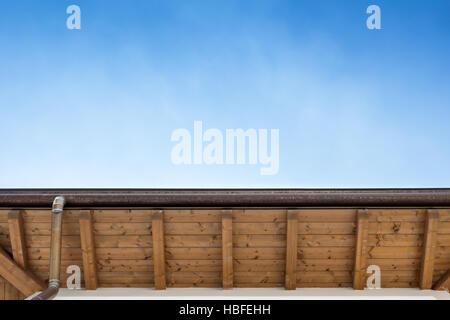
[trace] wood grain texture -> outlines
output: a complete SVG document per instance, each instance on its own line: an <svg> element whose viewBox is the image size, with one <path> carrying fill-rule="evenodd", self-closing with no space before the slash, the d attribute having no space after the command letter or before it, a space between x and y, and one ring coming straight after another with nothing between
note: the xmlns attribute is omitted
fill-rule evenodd
<svg viewBox="0 0 450 320"><path fill-rule="evenodd" d="M366 260L367 243L368 235L368 229L369 215L368 210L358 210L357 215L357 229L356 234L355 255L354 259L353 282L353 288L356 290L362 290L364 287L364 283L366 272L367 263Z"/></svg>
<svg viewBox="0 0 450 320"><path fill-rule="evenodd" d="M0 301L5 300L6 300L5 293L5 286L6 280L4 278L0 277Z"/></svg>
<svg viewBox="0 0 450 320"><path fill-rule="evenodd" d="M233 289L233 233L232 214L232 210L223 210L222 213L222 258L223 264L222 269L222 285L223 289Z"/></svg>
<svg viewBox="0 0 450 320"><path fill-rule="evenodd" d="M420 276L420 288L423 290L427 289L431 289L432 285L433 274L436 249L437 235L439 228L439 212L436 210L428 210L426 219L425 228L424 243L423 248L421 269Z"/></svg>
<svg viewBox="0 0 450 320"><path fill-rule="evenodd" d="M14 210L9 212L8 217L9 229L11 245L14 261L23 269L27 269L27 256L23 223L22 213L18 210Z"/></svg>
<svg viewBox="0 0 450 320"><path fill-rule="evenodd" d="M44 290L45 284L37 278L31 273L24 270L14 262L4 250L0 248L0 276L2 277L26 296L29 296L38 291Z"/></svg>
<svg viewBox="0 0 450 320"><path fill-rule="evenodd" d="M83 262L83 266L85 285L86 290L96 290L98 286L98 282L96 266L96 257L94 235L93 229L93 225L92 212L88 210L81 210L79 217L80 231L81 247Z"/></svg>
<svg viewBox="0 0 450 320"><path fill-rule="evenodd" d="M96 256L96 268L99 287L154 287L156 280L156 256L160 255L154 246L155 228L159 222L153 223L154 209L92 209L93 240ZM190 287L223 287L224 252L223 248L222 209L165 208L162 223L163 246L157 245L164 256L164 267L159 266L165 276L167 287L179 288ZM315 208L311 209L298 209L294 277L296 281L296 287L352 287L357 237L357 209L335 208ZM233 287L286 287L289 223L287 208L233 208L231 216L232 224L232 253ZM378 265L382 270L382 287L405 288L419 287L422 256L424 251L427 209L415 208L371 208L369 212L366 252L366 264ZM29 271L43 280L47 280L50 254L50 225L51 211L47 209L25 209L21 210L24 225L23 230ZM79 209L69 209L64 212L61 267L64 271L68 265L83 265L82 235ZM440 220L437 231L432 278L434 284L441 279L450 267L450 209L439 209ZM3 208L0 212L0 244L10 257L14 254L8 217L10 210ZM0 296L5 294L5 282L0 282ZM67 276L63 272L61 276L63 286ZM83 273L82 284L88 283L85 279Z"/></svg>
<svg viewBox="0 0 450 320"><path fill-rule="evenodd" d="M155 290L162 290L166 289L166 280L165 259L164 236L164 214L163 210L156 210L153 212L152 223L153 249L154 273Z"/></svg>
<svg viewBox="0 0 450 320"><path fill-rule="evenodd" d="M25 270L27 269L27 255L24 232L23 223L22 212L19 210L13 210L8 213L9 234L10 238L11 248L14 260L18 266ZM27 298L22 294L13 286L9 283L5 283L5 296L7 300L22 300Z"/></svg>
<svg viewBox="0 0 450 320"><path fill-rule="evenodd" d="M450 289L450 268L433 286L433 290L445 290L449 291Z"/></svg>
<svg viewBox="0 0 450 320"><path fill-rule="evenodd" d="M297 229L298 223L298 210L287 210L287 230L286 241L287 245L286 250L286 258L285 281L285 290L295 290L297 281L296 277L297 257L297 250L298 238Z"/></svg>

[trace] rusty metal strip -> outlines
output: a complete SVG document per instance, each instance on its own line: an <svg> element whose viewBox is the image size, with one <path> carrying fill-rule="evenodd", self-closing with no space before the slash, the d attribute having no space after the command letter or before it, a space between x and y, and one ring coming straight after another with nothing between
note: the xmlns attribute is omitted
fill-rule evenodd
<svg viewBox="0 0 450 320"><path fill-rule="evenodd" d="M64 196L68 207L203 207L446 207L450 206L450 189L0 189L0 207L18 208L23 207L50 207L55 196Z"/></svg>

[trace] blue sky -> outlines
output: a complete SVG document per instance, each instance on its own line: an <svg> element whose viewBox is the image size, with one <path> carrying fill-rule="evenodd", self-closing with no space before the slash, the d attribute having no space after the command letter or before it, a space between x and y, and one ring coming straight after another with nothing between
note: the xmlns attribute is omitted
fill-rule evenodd
<svg viewBox="0 0 450 320"><path fill-rule="evenodd" d="M74 0L32 1L3 1L0 12L0 188L44 188L71 187L75 188L282 187L450 187L450 46L449 1L378 1L220 0L212 1L126 1ZM258 165L173 165L170 156L174 143L170 141L172 132L178 128L193 129L194 120L201 120L205 129L260 128L280 130L280 169L277 175L261 176ZM81 7L82 30L66 29L66 8L73 3ZM368 30L366 8L372 4L380 5L382 30Z"/></svg>

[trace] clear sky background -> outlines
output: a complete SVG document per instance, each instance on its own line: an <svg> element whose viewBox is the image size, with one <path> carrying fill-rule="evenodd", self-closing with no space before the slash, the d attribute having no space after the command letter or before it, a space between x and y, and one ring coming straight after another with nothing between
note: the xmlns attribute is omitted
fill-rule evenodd
<svg viewBox="0 0 450 320"><path fill-rule="evenodd" d="M48 188L65 187L81 188L274 187L450 187L450 1L402 0L381 1L217 0L213 1L185 0L149 1L107 0L37 1L2 1L0 8L0 188ZM280 170L276 176L260 176L259 166L174 166L171 161L171 132L179 127L192 130L194 120L202 120L205 128L263 128L280 130ZM80 5L82 12L82 30L68 30L66 8L72 4ZM366 8L372 4L380 5L382 14L382 30L368 30Z"/></svg>

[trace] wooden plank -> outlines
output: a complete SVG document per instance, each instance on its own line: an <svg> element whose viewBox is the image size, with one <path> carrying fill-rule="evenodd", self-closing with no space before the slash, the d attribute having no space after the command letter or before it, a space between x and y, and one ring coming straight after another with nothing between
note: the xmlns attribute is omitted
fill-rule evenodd
<svg viewBox="0 0 450 320"><path fill-rule="evenodd" d="M5 278L0 277L0 301L5 300L5 286L6 280L3 279Z"/></svg>
<svg viewBox="0 0 450 320"><path fill-rule="evenodd" d="M300 282L297 284L297 288L348 288L352 287L352 282L348 281L349 282L330 282L326 283L322 282Z"/></svg>
<svg viewBox="0 0 450 320"><path fill-rule="evenodd" d="M247 209L243 210L233 210L233 223L269 223L286 222L286 214L284 209Z"/></svg>
<svg viewBox="0 0 450 320"><path fill-rule="evenodd" d="M196 248L194 247L202 248L200 247L218 248L222 248L222 239L221 235L165 235L165 248L184 248L189 247Z"/></svg>
<svg viewBox="0 0 450 320"><path fill-rule="evenodd" d="M154 282L154 272L98 272L98 278L101 285L108 283L135 284L142 283Z"/></svg>
<svg viewBox="0 0 450 320"><path fill-rule="evenodd" d="M8 216L9 210L7 210L1 209L0 212L0 223L3 223L8 222Z"/></svg>
<svg viewBox="0 0 450 320"><path fill-rule="evenodd" d="M233 289L233 233L232 214L232 210L223 210L222 213L222 259L223 263L222 270L222 285L223 289Z"/></svg>
<svg viewBox="0 0 450 320"><path fill-rule="evenodd" d="M445 290L449 291L450 289L450 269L434 284L433 289L434 290Z"/></svg>
<svg viewBox="0 0 450 320"><path fill-rule="evenodd" d="M439 234L438 237L437 242L437 246L448 247L450 247L450 234ZM449 251L450 253L450 248Z"/></svg>
<svg viewBox="0 0 450 320"><path fill-rule="evenodd" d="M29 260L28 266L28 270L33 273L38 272L49 272L49 268L50 262L49 260ZM66 271L68 266L75 265L81 266L83 261L79 260L61 260L61 270Z"/></svg>
<svg viewBox="0 0 450 320"><path fill-rule="evenodd" d="M202 271L211 272L222 272L223 260L167 260L166 264L168 272L204 272Z"/></svg>
<svg viewBox="0 0 450 320"><path fill-rule="evenodd" d="M97 272L154 272L153 260L129 260L115 259L111 260L107 259L97 259ZM178 271L190 271L194 272L201 271L213 271L222 272L222 260L167 260L166 265L167 271L177 272ZM30 260L29 270L33 272L48 272L49 260ZM69 260L62 260L61 263L62 270L64 270L71 265L81 265L83 261Z"/></svg>
<svg viewBox="0 0 450 320"><path fill-rule="evenodd" d="M423 235L416 235L394 234L377 234L375 235L373 234L368 236L368 246L373 247L415 247L413 246L421 247L423 243Z"/></svg>
<svg viewBox="0 0 450 320"><path fill-rule="evenodd" d="M236 283L235 287L238 288L280 288L284 286L284 284L282 280L281 282L277 283L263 283L265 282L259 283Z"/></svg>
<svg viewBox="0 0 450 320"><path fill-rule="evenodd" d="M419 274L416 270L396 270L392 271L382 270L382 274L381 277L383 281L392 282L412 282L417 283Z"/></svg>
<svg viewBox="0 0 450 320"><path fill-rule="evenodd" d="M255 235L286 235L286 222L275 222L273 223L234 223L233 230L233 235L244 235L248 234Z"/></svg>
<svg viewBox="0 0 450 320"><path fill-rule="evenodd" d="M321 223L325 221L328 222L348 222L353 223L355 220L356 210L352 209L303 209L299 211L298 219L299 217L299 222L314 222Z"/></svg>
<svg viewBox="0 0 450 320"><path fill-rule="evenodd" d="M364 287L364 281L366 273L366 250L368 236L368 232L369 216L368 210L358 210L357 215L357 225L356 236L355 255L354 261L353 280L353 288L356 290L362 290Z"/></svg>
<svg viewBox="0 0 450 320"><path fill-rule="evenodd" d="M23 224L22 212L18 210L13 210L8 213L8 219L11 248L14 260L18 266L25 270L27 269L27 253L26 249L24 233ZM22 300L26 298L26 297L10 284L6 282L5 289L5 294L8 300Z"/></svg>
<svg viewBox="0 0 450 320"><path fill-rule="evenodd" d="M354 260L352 259L304 259L297 261L297 272L325 271L348 271L353 272Z"/></svg>
<svg viewBox="0 0 450 320"><path fill-rule="evenodd" d="M309 248L298 248L297 253L298 251L298 259L330 259L328 260L337 259L354 259L355 253L355 247L311 247Z"/></svg>
<svg viewBox="0 0 450 320"><path fill-rule="evenodd" d="M182 222L189 223L195 222L204 223L210 223L208 222L217 223L221 223L221 210L217 210L205 209L199 210L173 209L168 210L164 210L164 221L169 223L173 222L178 223Z"/></svg>
<svg viewBox="0 0 450 320"><path fill-rule="evenodd" d="M439 214L438 210L428 210L425 225L424 245L423 248L422 262L420 276L420 288L423 290L427 289L431 289L432 285L432 280L433 276L435 255L436 250L437 234L439 227Z"/></svg>
<svg viewBox="0 0 450 320"><path fill-rule="evenodd" d="M94 238L93 225L92 212L88 210L81 210L79 217L80 231L81 247L83 262L83 266L85 285L85 290L96 290L98 286L98 281L97 277L96 264L95 243Z"/></svg>
<svg viewBox="0 0 450 320"><path fill-rule="evenodd" d="M298 235L298 246L301 247L353 247L355 244L355 235Z"/></svg>
<svg viewBox="0 0 450 320"><path fill-rule="evenodd" d="M380 267L382 271L389 271L402 270L400 271L409 270L413 270L418 271L420 267L421 262L419 257L417 258L408 259L402 258L394 258L388 259L384 258L378 259L368 258L367 262L369 266L370 265L376 265Z"/></svg>
<svg viewBox="0 0 450 320"><path fill-rule="evenodd" d="M166 235L221 235L221 223L213 223L187 222L185 223L164 223L164 230Z"/></svg>
<svg viewBox="0 0 450 320"><path fill-rule="evenodd" d="M97 265L98 272L154 272L153 261L149 260L120 260L116 259L112 260L99 259ZM166 268L167 272L199 272L203 271L212 272L222 272L222 259L217 260L166 260ZM266 271L276 271L285 272L285 260L235 260L233 263L233 271L245 272ZM298 270L309 271L307 270L318 271L334 270L339 271L352 270L353 261L349 259L335 265L316 263L313 259L310 265L308 259L308 266L302 266L298 263ZM36 260L31 260L30 271L43 272L48 271L48 261ZM77 261L62 261L63 270L67 266L81 263ZM333 260L332 262L339 261L341 260Z"/></svg>
<svg viewBox="0 0 450 320"><path fill-rule="evenodd" d="M426 214L426 209L369 209L369 221L372 222L424 222Z"/></svg>
<svg viewBox="0 0 450 320"><path fill-rule="evenodd" d="M298 236L297 232L298 220L298 210L287 210L287 219L286 254L285 284L285 290L296 290L296 276L297 256L297 252Z"/></svg>
<svg viewBox="0 0 450 320"><path fill-rule="evenodd" d="M309 272L305 273L299 272L297 274L297 279L298 283L306 283L310 282L317 283L331 283L348 282L352 282L352 271L336 271L334 272Z"/></svg>
<svg viewBox="0 0 450 320"><path fill-rule="evenodd" d="M204 284L217 284L217 287L220 287L220 280L222 276L222 272L167 272L167 281L170 287L176 284L187 284L191 286L199 285Z"/></svg>
<svg viewBox="0 0 450 320"><path fill-rule="evenodd" d="M236 272L236 283L251 283L255 285L265 283L270 283L283 284L285 281L285 273L281 271L282 272L265 271L267 272L250 272L252 273L244 272Z"/></svg>
<svg viewBox="0 0 450 320"><path fill-rule="evenodd" d="M222 240L221 235L165 235L165 248L177 248L196 247L201 248L205 247L214 248L221 248L222 244ZM98 248L152 248L152 236L148 235L126 235L124 236L95 236L95 246ZM286 247L286 235L233 235L233 246L243 248ZM298 237L299 246L311 247L318 246L354 246L354 235L303 235ZM50 248L50 236L27 236L27 248ZM62 248L81 248L80 236L63 236L62 241ZM446 242L450 245L450 241Z"/></svg>
<svg viewBox="0 0 450 320"><path fill-rule="evenodd" d="M273 247L286 248L286 235L235 235L233 238L233 246L236 248L256 248Z"/></svg>
<svg viewBox="0 0 450 320"><path fill-rule="evenodd" d="M114 235L118 236L127 235L147 235L151 233L151 223L94 223L94 235ZM51 236L51 223L25 223L25 235L45 236ZM79 236L80 232L79 223L63 222L63 236Z"/></svg>
<svg viewBox="0 0 450 320"><path fill-rule="evenodd" d="M96 255L97 259L114 259L137 260L141 259L143 260L152 259L153 255L153 248L128 248L124 250L123 248L96 248ZM50 260L50 248L28 248L28 254L29 260ZM61 260L82 260L82 254L80 248L63 248L61 252Z"/></svg>
<svg viewBox="0 0 450 320"><path fill-rule="evenodd" d="M51 240L51 236L43 235L30 235L26 237L26 247L29 248L50 248ZM63 236L62 239L62 248L81 248L81 241L80 236ZM112 244L111 247L115 247Z"/></svg>
<svg viewBox="0 0 450 320"><path fill-rule="evenodd" d="M298 253L298 259L354 259L355 251L355 247L299 247L297 251ZM165 253L167 260L206 260L210 259L217 260L222 260L222 252L221 248L166 248ZM97 259L149 260L153 258L153 248L96 248ZM234 259L255 260L285 260L286 256L286 248L275 247L273 248L266 247L260 248L235 248L233 250ZM368 249L368 257L371 259L415 259L420 258L422 251L420 247L374 247ZM29 260L49 260L50 254L50 248L28 248L28 254ZM62 260L82 260L81 250L77 248L66 248L62 250ZM438 247L436 250L436 257L441 264L450 263L448 247Z"/></svg>
<svg viewBox="0 0 450 320"><path fill-rule="evenodd" d="M163 210L154 210L152 218L152 225L153 247L154 273L155 290L162 290L166 289L166 282L165 259L164 236L164 231Z"/></svg>
<svg viewBox="0 0 450 320"><path fill-rule="evenodd" d="M17 264L19 266L23 269L27 269L27 254L25 242L22 213L18 210L9 211L8 218L11 246L14 260Z"/></svg>
<svg viewBox="0 0 450 320"><path fill-rule="evenodd" d="M36 235L46 236L50 236L51 234L51 223L27 223L25 222L24 226L24 230L25 236ZM62 231L63 236L68 235L78 235L79 237L79 223L67 223L63 222L63 226Z"/></svg>
<svg viewBox="0 0 450 320"><path fill-rule="evenodd" d="M286 256L286 248L234 248L233 253L234 259L241 260L285 260Z"/></svg>
<svg viewBox="0 0 450 320"><path fill-rule="evenodd" d="M449 234L450 232L450 221L443 221L439 223L439 229L438 233L441 234Z"/></svg>
<svg viewBox="0 0 450 320"><path fill-rule="evenodd" d="M285 272L286 267L285 266L285 260L256 260L258 261L252 260L235 260L233 266L234 270L237 272L245 272L249 273L256 272L260 272L264 271L265 272L269 271L273 272L274 271ZM284 282L284 277L283 280Z"/></svg>
<svg viewBox="0 0 450 320"><path fill-rule="evenodd" d="M34 294L35 292L43 290L45 286L43 282L38 279L31 273L20 268L9 256L4 250L0 248L0 275L4 278L11 284L15 287L22 293L27 296Z"/></svg>
<svg viewBox="0 0 450 320"><path fill-rule="evenodd" d="M368 247L367 254L369 258L378 259L411 259L420 258L422 255L422 248L418 247Z"/></svg>
<svg viewBox="0 0 450 320"><path fill-rule="evenodd" d="M381 287L384 288L418 288L419 286L417 281L399 282L401 281L387 281L383 279L383 276L381 279Z"/></svg>
<svg viewBox="0 0 450 320"><path fill-rule="evenodd" d="M424 234L424 222L403 222L369 222L369 234Z"/></svg>
<svg viewBox="0 0 450 320"><path fill-rule="evenodd" d="M312 235L310 234L323 235L331 234L340 235L350 235L355 234L356 224L353 222L320 222L322 223L316 222L310 223L299 223L298 228L298 234L301 235Z"/></svg>
<svg viewBox="0 0 450 320"><path fill-rule="evenodd" d="M5 300L23 300L25 299L25 295L24 295L17 289L11 284L9 282L5 282Z"/></svg>

